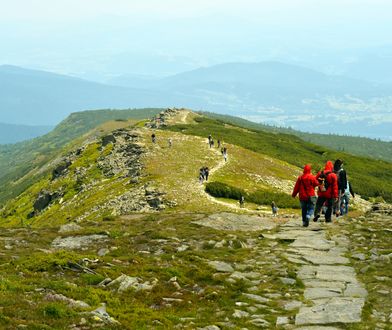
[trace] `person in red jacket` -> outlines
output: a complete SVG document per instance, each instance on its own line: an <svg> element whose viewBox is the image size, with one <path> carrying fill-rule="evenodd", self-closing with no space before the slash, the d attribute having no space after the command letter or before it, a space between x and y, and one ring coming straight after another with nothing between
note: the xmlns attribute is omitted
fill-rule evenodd
<svg viewBox="0 0 392 330"><path fill-rule="evenodd" d="M333 171L333 165L331 161L327 161L324 170L319 172L316 176L316 178L319 182L318 197L316 204L314 216L314 221L318 220L320 216L320 212L323 205L326 204L327 208L325 215L326 222L332 222L332 213L333 207L336 202L338 198L338 182L336 174Z"/></svg>
<svg viewBox="0 0 392 330"><path fill-rule="evenodd" d="M309 226L309 221L314 212L314 208L317 198L315 192L315 187L317 187L319 183L315 176L311 172L311 165L304 165L303 175L299 176L296 182L294 189L292 193L292 197L295 198L299 193L299 198L301 206L302 212L302 219L304 228Z"/></svg>

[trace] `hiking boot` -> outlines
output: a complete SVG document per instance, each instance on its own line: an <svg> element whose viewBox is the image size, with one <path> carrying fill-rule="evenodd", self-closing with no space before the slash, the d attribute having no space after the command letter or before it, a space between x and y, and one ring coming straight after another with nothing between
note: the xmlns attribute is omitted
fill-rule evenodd
<svg viewBox="0 0 392 330"><path fill-rule="evenodd" d="M317 222L320 217L320 215L315 215L313 219L314 222Z"/></svg>
<svg viewBox="0 0 392 330"><path fill-rule="evenodd" d="M303 222L303 227L308 227L309 226L309 222Z"/></svg>
<svg viewBox="0 0 392 330"><path fill-rule="evenodd" d="M326 219L325 222L327 223L331 223L333 221L330 219Z"/></svg>

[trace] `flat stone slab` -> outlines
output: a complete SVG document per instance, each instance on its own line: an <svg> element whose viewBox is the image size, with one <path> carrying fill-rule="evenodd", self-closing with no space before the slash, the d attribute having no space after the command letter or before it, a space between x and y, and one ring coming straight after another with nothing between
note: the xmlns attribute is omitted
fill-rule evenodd
<svg viewBox="0 0 392 330"><path fill-rule="evenodd" d="M341 330L341 328L332 327L326 326L304 326L306 327L301 327L295 329L297 330Z"/></svg>
<svg viewBox="0 0 392 330"><path fill-rule="evenodd" d="M362 298L353 298L335 297L322 304L311 307L301 307L296 317L295 322L296 325L318 325L336 323L355 323L361 321L361 315L365 300Z"/></svg>
<svg viewBox="0 0 392 330"><path fill-rule="evenodd" d="M313 266L308 265L304 265L298 272L298 277L302 280L307 280L314 279L326 281L332 281L352 283L357 283L356 275L354 269L350 267L346 266L327 265Z"/></svg>
<svg viewBox="0 0 392 330"><path fill-rule="evenodd" d="M250 215L241 215L230 213L221 213L217 214L214 214L204 219L192 222L199 225L208 227L213 228L217 230L238 231L254 231L269 230L273 229L278 225L271 219L266 217L262 217Z"/></svg>
<svg viewBox="0 0 392 330"><path fill-rule="evenodd" d="M56 248L57 249L82 249L88 247L88 246L97 242L102 242L107 240L109 236L105 235L101 235L93 234L95 235L77 236L72 236L63 238L61 237L57 237L52 243L52 247Z"/></svg>
<svg viewBox="0 0 392 330"><path fill-rule="evenodd" d="M315 287L317 288L306 288L304 292L304 296L306 299L310 299L312 300L316 299L334 297L340 296L344 295L342 289L332 287L324 288L326 287L319 288Z"/></svg>
<svg viewBox="0 0 392 330"><path fill-rule="evenodd" d="M225 262L221 261L209 261L208 264L217 271L220 272L226 272L230 273L234 272L234 268L229 264Z"/></svg>

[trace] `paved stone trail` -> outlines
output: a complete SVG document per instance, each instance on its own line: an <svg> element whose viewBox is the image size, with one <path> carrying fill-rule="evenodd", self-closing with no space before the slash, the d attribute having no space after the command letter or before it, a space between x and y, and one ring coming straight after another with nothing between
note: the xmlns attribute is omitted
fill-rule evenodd
<svg viewBox="0 0 392 330"><path fill-rule="evenodd" d="M296 222L290 222L280 227L280 231L274 238L293 242L287 248L286 257L290 262L300 265L297 274L298 278L302 280L305 286L304 297L312 305L300 307L295 319L295 325L299 326L306 325L324 325L340 323L353 323L361 321L361 315L367 294L362 284L358 282L354 269L348 265L350 261L344 255L350 242L346 236L340 235L327 239L325 231L320 224L312 224L310 228L300 228Z"/></svg>

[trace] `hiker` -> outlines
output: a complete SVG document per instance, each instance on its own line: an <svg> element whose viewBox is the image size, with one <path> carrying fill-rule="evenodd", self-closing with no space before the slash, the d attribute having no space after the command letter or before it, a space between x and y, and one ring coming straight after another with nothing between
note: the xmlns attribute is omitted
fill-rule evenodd
<svg viewBox="0 0 392 330"><path fill-rule="evenodd" d="M214 141L211 137L211 141L210 139L209 144L209 145L211 149L214 145Z"/></svg>
<svg viewBox="0 0 392 330"><path fill-rule="evenodd" d="M338 199L338 186L337 177L333 170L333 165L331 161L327 161L324 170L320 171L316 176L319 184L318 191L318 196L315 209L313 222L319 219L322 206L326 203L327 209L325 215L325 222L332 222L332 213L334 205Z"/></svg>
<svg viewBox="0 0 392 330"><path fill-rule="evenodd" d="M304 165L303 175L299 176L297 180L292 193L292 197L295 198L299 193L299 197L302 213L302 220L304 228L309 226L309 222L313 214L315 205L317 200L317 197L315 192L315 188L319 185L318 181L315 176L311 172L311 165Z"/></svg>
<svg viewBox="0 0 392 330"><path fill-rule="evenodd" d="M278 213L278 209L274 201L273 200L271 204L272 214L275 218L276 217Z"/></svg>
<svg viewBox="0 0 392 330"><path fill-rule="evenodd" d="M170 149L172 146L172 140L170 137L168 140L168 145Z"/></svg>
<svg viewBox="0 0 392 330"><path fill-rule="evenodd" d="M210 145L212 139L212 135L210 134L209 133L208 140L208 144Z"/></svg>
<svg viewBox="0 0 392 330"><path fill-rule="evenodd" d="M218 138L217 143L217 148L219 149L221 146L221 142Z"/></svg>
<svg viewBox="0 0 392 330"><path fill-rule="evenodd" d="M337 159L334 163L334 173L336 174L338 183L338 200L334 208L334 214L335 214L337 218L340 214L340 206L342 202L342 198L345 193L347 185L347 176L346 172L343 168L343 162L341 159Z"/></svg>
<svg viewBox="0 0 392 330"><path fill-rule="evenodd" d="M222 146L221 151L222 157L224 153L224 148Z"/></svg>
<svg viewBox="0 0 392 330"><path fill-rule="evenodd" d="M208 181L209 173L209 169L210 168L206 167L204 169L204 176L206 181Z"/></svg>
<svg viewBox="0 0 392 330"><path fill-rule="evenodd" d="M156 136L154 132L151 136L152 142L153 143L157 142L156 141Z"/></svg>
<svg viewBox="0 0 392 330"><path fill-rule="evenodd" d="M239 200L240 208L243 208L244 206L244 202L245 200L243 195L241 195Z"/></svg>
<svg viewBox="0 0 392 330"><path fill-rule="evenodd" d="M350 199L350 195L354 198L355 198L355 194L352 188L351 184L347 179L347 184L346 189L344 193L341 197L340 212L341 215L344 215L348 214L349 204Z"/></svg>
<svg viewBox="0 0 392 330"><path fill-rule="evenodd" d="M227 149L225 146L223 149L223 156L226 163L227 161Z"/></svg>
<svg viewBox="0 0 392 330"><path fill-rule="evenodd" d="M204 167L202 167L201 169L200 167L199 174L199 180L200 184L202 184L204 180Z"/></svg>

